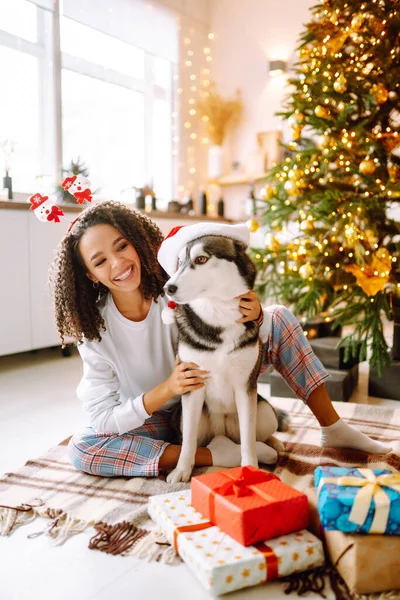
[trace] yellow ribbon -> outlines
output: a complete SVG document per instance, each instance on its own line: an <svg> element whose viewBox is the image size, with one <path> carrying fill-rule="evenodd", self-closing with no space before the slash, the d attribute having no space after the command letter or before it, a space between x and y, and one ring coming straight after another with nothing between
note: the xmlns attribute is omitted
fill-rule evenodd
<svg viewBox="0 0 400 600"><path fill-rule="evenodd" d="M359 472L362 474L363 478L348 476L344 476L336 478L321 478L318 487L318 497L323 486L328 483L334 483L340 486L354 486L362 488L356 494L353 506L348 520L359 525L363 525L366 520L371 505L372 497L375 501L375 514L369 532L381 534L385 532L390 510L390 498L382 488L384 486L400 492L400 474L384 474L377 477L371 469L358 468Z"/></svg>

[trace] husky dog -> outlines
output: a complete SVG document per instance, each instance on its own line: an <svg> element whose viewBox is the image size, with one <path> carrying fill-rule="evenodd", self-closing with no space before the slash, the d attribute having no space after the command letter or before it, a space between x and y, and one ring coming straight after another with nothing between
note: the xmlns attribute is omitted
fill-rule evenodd
<svg viewBox="0 0 400 600"><path fill-rule="evenodd" d="M177 305L174 311L179 333L178 354L181 361L195 363L211 374L205 386L182 396L182 450L176 467L167 477L167 482L189 481L194 463L196 448L207 444L217 435L225 435L237 443L241 443L242 466L249 465L257 467L256 440L266 442L280 452L283 448L282 443L272 437L278 428L278 417L273 407L265 400L257 396L257 379L262 358L262 346L259 337L259 326L254 322L241 323L238 296L253 288L256 272L254 265L246 253L246 245L232 238L215 235L204 235L187 243L180 251L178 257L178 269L165 285L165 292Z"/></svg>

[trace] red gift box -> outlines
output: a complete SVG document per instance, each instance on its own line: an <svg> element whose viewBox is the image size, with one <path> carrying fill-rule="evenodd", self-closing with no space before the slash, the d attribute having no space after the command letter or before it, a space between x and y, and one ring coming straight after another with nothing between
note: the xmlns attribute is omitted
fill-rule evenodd
<svg viewBox="0 0 400 600"><path fill-rule="evenodd" d="M194 508L210 521L238 542L245 546L307 528L308 524L308 499L306 495L285 484L275 475L261 471L252 467L240 467L232 469L191 478L191 503Z"/></svg>

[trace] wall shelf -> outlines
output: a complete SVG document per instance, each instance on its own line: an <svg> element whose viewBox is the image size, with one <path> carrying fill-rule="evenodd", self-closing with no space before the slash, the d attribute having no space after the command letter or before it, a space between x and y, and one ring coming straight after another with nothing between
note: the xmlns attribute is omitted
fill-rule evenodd
<svg viewBox="0 0 400 600"><path fill-rule="evenodd" d="M248 185L255 182L259 182L263 180L267 177L267 173L264 173L257 176L250 177L246 174L231 174L223 176L218 179L211 179L208 181L208 185L228 186L237 185Z"/></svg>

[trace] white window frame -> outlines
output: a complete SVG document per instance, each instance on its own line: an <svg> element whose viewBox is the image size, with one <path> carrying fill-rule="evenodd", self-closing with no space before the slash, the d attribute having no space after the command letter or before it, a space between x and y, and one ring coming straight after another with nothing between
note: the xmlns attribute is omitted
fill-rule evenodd
<svg viewBox="0 0 400 600"><path fill-rule="evenodd" d="M49 11L37 4L37 42L30 42L0 29L0 45L37 57L39 66L39 141L41 150L39 160L41 175L49 176L55 182L61 180L63 165L62 115L61 70L65 69L103 81L143 93L145 109L145 149L145 181L150 183L153 173L153 137L152 133L153 113L153 103L156 98L169 101L171 118L169 124L172 139L172 114L175 110L175 96L173 92L173 81L174 65L170 60L171 68L170 90L163 88L152 81L152 71L154 56L145 50L145 76L143 80L117 72L61 52L60 33L61 16L59 0L54 0L53 9ZM172 142L171 145L171 189L166 192L172 200L176 182L176 160L172 153Z"/></svg>
<svg viewBox="0 0 400 600"><path fill-rule="evenodd" d="M7 32L0 29L0 45L8 48L34 57L38 59L38 65L39 79L38 83L39 95L39 134L38 138L40 147L44 149L44 152L39 154L40 173L37 175L43 174L47 171L49 174L48 165L45 164L47 153L45 148L49 141L49 136L45 134L47 128L45 123L50 121L47 116L46 107L47 104L45 91L48 74L46 74L46 47L43 33L45 28L44 21L49 16L42 13L44 12L37 8L37 42L29 41Z"/></svg>

